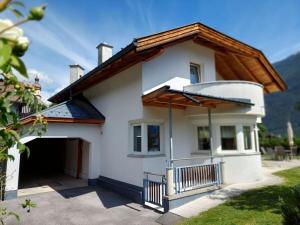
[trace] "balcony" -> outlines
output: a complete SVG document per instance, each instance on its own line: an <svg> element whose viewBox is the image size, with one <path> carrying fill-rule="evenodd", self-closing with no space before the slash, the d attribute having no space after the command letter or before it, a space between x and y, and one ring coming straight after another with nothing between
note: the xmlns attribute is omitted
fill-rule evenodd
<svg viewBox="0 0 300 225"><path fill-rule="evenodd" d="M255 105L251 109L246 112L249 114L253 114L261 116L265 116L264 101L264 95L263 86L257 83L248 81L230 80L223 80L221 81L217 81L211 82L201 83L190 85L184 87L184 91L216 97L230 98L233 99L248 100Z"/></svg>

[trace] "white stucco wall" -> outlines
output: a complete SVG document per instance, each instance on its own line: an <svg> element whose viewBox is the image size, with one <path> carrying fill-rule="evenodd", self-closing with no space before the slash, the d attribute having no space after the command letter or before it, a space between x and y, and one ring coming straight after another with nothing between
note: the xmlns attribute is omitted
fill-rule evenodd
<svg viewBox="0 0 300 225"><path fill-rule="evenodd" d="M141 100L142 93L141 86L141 68L139 64L105 81L87 90L84 94L103 114L105 117L105 122L101 129L101 133L98 137L101 142L101 156L96 159L94 159L99 161L101 176L103 176L128 183L141 186L143 177L142 160L136 158L126 157L129 153L128 149L129 143L129 120L138 119L142 118L142 112L143 108Z"/></svg>
<svg viewBox="0 0 300 225"><path fill-rule="evenodd" d="M78 140L66 140L65 149L65 154L64 169L64 173L71 176L76 177L77 169L78 144Z"/></svg>
<svg viewBox="0 0 300 225"><path fill-rule="evenodd" d="M190 63L194 63L200 65L201 69L201 73L203 76L202 82L216 81L215 62L214 51L210 49L196 44L191 41L188 41L183 43L176 45L166 49L161 55L153 59L142 64L142 90L144 94L152 90L164 85L170 85L172 89L182 90L184 85L190 85Z"/></svg>

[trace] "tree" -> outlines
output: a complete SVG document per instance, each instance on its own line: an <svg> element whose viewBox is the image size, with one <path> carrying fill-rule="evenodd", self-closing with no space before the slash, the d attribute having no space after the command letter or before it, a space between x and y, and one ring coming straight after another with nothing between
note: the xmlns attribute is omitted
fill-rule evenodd
<svg viewBox="0 0 300 225"><path fill-rule="evenodd" d="M19 26L24 23L31 21L40 21L44 16L45 6L35 7L31 8L24 16L22 11L25 11L25 7L22 2L13 0L0 0L0 13L9 10L15 14L17 21L13 22L9 20L0 19L0 79L2 79L4 83L4 89L0 91L0 161L4 162L8 160L14 160L13 156L9 154L9 148L16 146L20 153L26 152L29 156L29 150L20 140L21 137L26 134L32 134L34 133L40 135L46 130L47 123L44 121L42 116L38 114L44 106L35 95L32 86L24 84L19 81L18 76L22 76L28 78L27 70L22 58L28 49L29 45L29 41L27 37L23 36L23 31ZM29 107L37 113L36 119L31 126L22 126L18 113L12 109L12 99L19 99L24 104ZM17 214L9 211L5 208L0 208L0 223L4 224L4 220L10 216L15 216L18 220L19 218ZM29 211L36 205L28 199L21 206Z"/></svg>

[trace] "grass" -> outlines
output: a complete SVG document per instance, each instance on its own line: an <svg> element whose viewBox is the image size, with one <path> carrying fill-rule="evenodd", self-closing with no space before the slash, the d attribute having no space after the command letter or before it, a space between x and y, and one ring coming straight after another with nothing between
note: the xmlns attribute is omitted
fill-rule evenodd
<svg viewBox="0 0 300 225"><path fill-rule="evenodd" d="M275 175L282 177L286 180L283 184L265 187L248 191L231 199L226 202L199 215L183 221L181 225L197 225L195 224L204 225L273 225L282 224L282 217L280 207L280 198L285 199L292 200L290 191L292 187L300 183L300 167L282 171L275 173Z"/></svg>

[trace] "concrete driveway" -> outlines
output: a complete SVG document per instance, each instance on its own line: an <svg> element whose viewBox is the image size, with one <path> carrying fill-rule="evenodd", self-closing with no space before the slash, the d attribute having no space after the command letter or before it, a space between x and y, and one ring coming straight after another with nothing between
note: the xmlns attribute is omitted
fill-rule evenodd
<svg viewBox="0 0 300 225"><path fill-rule="evenodd" d="M21 224L36 225L97 225L120 224L121 225L132 224L146 225L159 224L155 221L162 215L149 209L144 208L140 205L133 202L117 194L101 188L86 187L80 188L65 190L57 192L51 192L33 195L3 202L0 205L0 207L5 207L18 213L21 217ZM32 209L30 213L25 212L20 205L27 198L29 198L38 205L37 208ZM9 225L18 224L14 218L10 218L6 220L6 224Z"/></svg>

